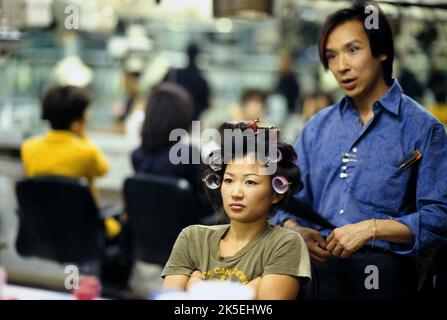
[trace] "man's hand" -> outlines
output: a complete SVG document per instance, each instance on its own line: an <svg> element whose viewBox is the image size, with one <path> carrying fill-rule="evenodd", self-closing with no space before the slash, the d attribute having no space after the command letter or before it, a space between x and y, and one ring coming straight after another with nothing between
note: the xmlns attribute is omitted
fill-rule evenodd
<svg viewBox="0 0 447 320"><path fill-rule="evenodd" d="M340 256L342 258L346 258L360 249L365 245L367 241L371 239L373 234L374 223L371 219L357 223L353 224L349 224L339 228L334 229L327 239L328 244L327 249L332 255L336 256Z"/></svg>
<svg viewBox="0 0 447 320"><path fill-rule="evenodd" d="M295 220L291 219L283 223L284 227L299 233L305 241L309 251L310 257L313 262L323 262L332 255L330 253L326 248L328 246L326 241L319 232L313 229L299 226Z"/></svg>

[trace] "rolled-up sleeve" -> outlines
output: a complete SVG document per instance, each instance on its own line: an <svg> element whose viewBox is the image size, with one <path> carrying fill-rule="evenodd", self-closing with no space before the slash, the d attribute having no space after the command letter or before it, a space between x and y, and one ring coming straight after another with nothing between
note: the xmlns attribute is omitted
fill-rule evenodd
<svg viewBox="0 0 447 320"><path fill-rule="evenodd" d="M417 255L419 251L431 246L441 245L447 243L447 138L445 130L440 124L434 124L431 129L429 134L424 143L421 147L422 157L419 164L416 189L416 201L417 211L400 217L395 218L395 220L405 224L411 231L414 236L414 243L412 247L407 248L397 245L391 245L391 249L395 252L401 254L408 254Z"/></svg>

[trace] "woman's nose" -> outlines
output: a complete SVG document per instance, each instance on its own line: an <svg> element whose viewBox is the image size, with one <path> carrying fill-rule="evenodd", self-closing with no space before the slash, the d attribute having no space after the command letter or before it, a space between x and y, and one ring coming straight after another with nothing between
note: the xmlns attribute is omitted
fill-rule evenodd
<svg viewBox="0 0 447 320"><path fill-rule="evenodd" d="M242 187L240 183L235 183L232 189L231 196L234 198L239 198L243 197Z"/></svg>

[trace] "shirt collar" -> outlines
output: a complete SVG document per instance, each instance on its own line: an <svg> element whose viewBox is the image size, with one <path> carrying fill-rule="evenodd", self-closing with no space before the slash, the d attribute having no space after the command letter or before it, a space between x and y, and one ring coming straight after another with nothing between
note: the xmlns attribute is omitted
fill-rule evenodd
<svg viewBox="0 0 447 320"><path fill-rule="evenodd" d="M394 79L393 83L385 95L381 97L378 101L385 109L392 113L396 115L399 115L400 104L402 96L403 91L400 85L396 79Z"/></svg>
<svg viewBox="0 0 447 320"><path fill-rule="evenodd" d="M68 140L74 138L75 136L73 132L66 130L50 130L46 135L46 139L53 141Z"/></svg>
<svg viewBox="0 0 447 320"><path fill-rule="evenodd" d="M348 96L345 95L340 101L339 104L339 109L341 114L343 114L346 109L346 108L350 107L352 108L354 107L351 100Z"/></svg>
<svg viewBox="0 0 447 320"><path fill-rule="evenodd" d="M383 108L392 113L396 115L399 115L400 104L403 92L401 87L396 78L395 80L394 78L393 83L386 93L377 101ZM345 95L340 101L339 105L341 114L347 107L354 107L351 99Z"/></svg>

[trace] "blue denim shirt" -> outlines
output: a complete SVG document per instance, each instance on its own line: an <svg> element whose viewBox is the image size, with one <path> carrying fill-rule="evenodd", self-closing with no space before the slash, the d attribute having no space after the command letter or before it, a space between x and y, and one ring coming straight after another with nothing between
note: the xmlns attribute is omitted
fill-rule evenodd
<svg viewBox="0 0 447 320"><path fill-rule="evenodd" d="M373 105L374 116L364 127L356 109L349 98L345 97L335 104L322 110L307 123L295 146L298 156L297 163L301 170L304 187L296 196L308 204L337 227L370 219L394 219L408 226L416 239L412 245L400 245L376 240L375 245L404 255L418 255L422 249L432 245L447 243L447 137L443 126L419 104L404 94L396 79L385 95ZM412 166L404 170L398 168L396 164L415 150L422 152L422 158ZM280 210L272 219L272 223L281 224L287 219L296 217ZM328 236L330 231L298 218L301 225L313 228L321 232L323 236Z"/></svg>

